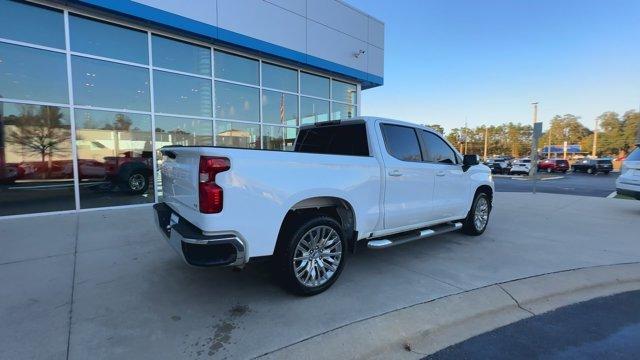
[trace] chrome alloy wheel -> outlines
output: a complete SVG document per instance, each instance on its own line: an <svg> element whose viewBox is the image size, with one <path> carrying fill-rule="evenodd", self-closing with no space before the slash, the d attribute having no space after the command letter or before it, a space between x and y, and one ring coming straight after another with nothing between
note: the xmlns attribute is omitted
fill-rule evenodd
<svg viewBox="0 0 640 360"><path fill-rule="evenodd" d="M475 207L474 216L474 225L477 231L482 231L486 225L488 221L489 211L489 205L486 197L479 197Z"/></svg>
<svg viewBox="0 0 640 360"><path fill-rule="evenodd" d="M139 191L143 189L145 185L145 179L144 175L140 174L133 174L135 175L130 176L128 180L129 188L134 191Z"/></svg>
<svg viewBox="0 0 640 360"><path fill-rule="evenodd" d="M313 228L306 232L301 238L294 251L293 264L295 275L298 281L305 286L310 287L316 287L324 284L332 278L339 267L342 257L342 243L339 234L332 228L328 226L322 225Z"/></svg>

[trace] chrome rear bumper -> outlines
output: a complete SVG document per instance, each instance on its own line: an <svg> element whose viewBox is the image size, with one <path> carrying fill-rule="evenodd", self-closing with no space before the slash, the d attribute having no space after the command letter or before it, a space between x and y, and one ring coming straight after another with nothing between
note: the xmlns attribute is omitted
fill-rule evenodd
<svg viewBox="0 0 640 360"><path fill-rule="evenodd" d="M164 203L158 203L153 206L155 213L154 219L158 228L172 248L180 255L187 264L200 267L227 266L238 266L243 265L246 261L246 247L241 239L237 235L224 233L212 235L204 235L202 231L173 211L169 206Z"/></svg>

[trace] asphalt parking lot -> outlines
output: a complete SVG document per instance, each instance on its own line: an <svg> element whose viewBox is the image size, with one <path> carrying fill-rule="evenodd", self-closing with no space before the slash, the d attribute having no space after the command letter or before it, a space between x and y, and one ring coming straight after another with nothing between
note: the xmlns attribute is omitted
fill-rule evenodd
<svg viewBox="0 0 640 360"><path fill-rule="evenodd" d="M545 314L534 316L483 334L442 350L426 358L430 360L484 359L523 359L527 358L550 359L637 359L640 351L640 291L633 291L596 299L561 308Z"/></svg>
<svg viewBox="0 0 640 360"><path fill-rule="evenodd" d="M618 173L589 175L584 173L568 173L566 174L558 173L556 174L551 174L552 178L536 181L536 191L543 193L560 194L602 197L606 197L616 190L615 181L619 174ZM494 176L496 191L507 192L532 192L533 188L533 181L528 177L501 177Z"/></svg>
<svg viewBox="0 0 640 360"><path fill-rule="evenodd" d="M640 231L640 203L626 200L541 194L496 193L495 207L488 230L481 238L452 233L381 251L366 250L351 257L339 281L328 291L317 296L304 298L293 296L276 286L264 265L247 266L244 270L190 268L182 263L157 232L150 207L98 211L0 221L0 284L0 359L98 359L143 358L163 359L254 358L349 324L441 297L511 280L569 269L640 261L637 235ZM571 219L572 231L567 233L567 219Z"/></svg>

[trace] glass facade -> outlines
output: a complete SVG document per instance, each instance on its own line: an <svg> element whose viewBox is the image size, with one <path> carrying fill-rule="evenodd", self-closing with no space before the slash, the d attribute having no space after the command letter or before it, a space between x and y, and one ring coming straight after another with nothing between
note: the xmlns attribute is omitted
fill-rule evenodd
<svg viewBox="0 0 640 360"><path fill-rule="evenodd" d="M357 112L358 86L349 83L225 49L111 22L66 10L14 0L2 0L0 6L0 48L0 216L106 207L150 203L161 198L158 173L162 158L157 149L167 145L210 145L272 150L292 150L299 126L334 119L354 117Z"/></svg>

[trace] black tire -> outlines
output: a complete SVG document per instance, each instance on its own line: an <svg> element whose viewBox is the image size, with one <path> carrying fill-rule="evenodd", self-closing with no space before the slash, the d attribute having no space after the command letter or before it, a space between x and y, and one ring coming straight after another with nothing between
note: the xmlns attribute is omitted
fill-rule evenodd
<svg viewBox="0 0 640 360"><path fill-rule="evenodd" d="M463 222L463 226L462 230L464 234L475 236L481 235L485 231L488 224L489 219L491 211L491 202L489 197L486 193L482 192L476 192L471 208ZM479 229L477 228L474 220L475 218L475 210L479 203L481 199L485 199L488 209L486 221L483 226Z"/></svg>
<svg viewBox="0 0 640 360"><path fill-rule="evenodd" d="M148 191L149 185L149 177L144 171L140 170L133 170L126 175L122 180L121 187L129 193L132 194L142 194Z"/></svg>
<svg viewBox="0 0 640 360"><path fill-rule="evenodd" d="M588 168L587 171L588 174L594 174L594 175L598 172L596 171L592 168Z"/></svg>
<svg viewBox="0 0 640 360"><path fill-rule="evenodd" d="M283 230L278 241L278 245L275 258L274 269L278 278L285 289L297 295L308 296L315 295L323 292L333 285L340 275L346 263L346 257L348 250L344 232L339 223L333 218L323 215L319 215L305 217L294 220ZM339 238L341 249L340 259L337 268L329 278L322 284L315 286L304 285L297 277L296 272L294 258L297 246L308 232L319 227L328 227L334 230Z"/></svg>
<svg viewBox="0 0 640 360"><path fill-rule="evenodd" d="M554 171L550 168L547 168L547 173L551 173Z"/></svg>
<svg viewBox="0 0 640 360"><path fill-rule="evenodd" d="M609 175L610 171L604 171L605 176L606 175Z"/></svg>

